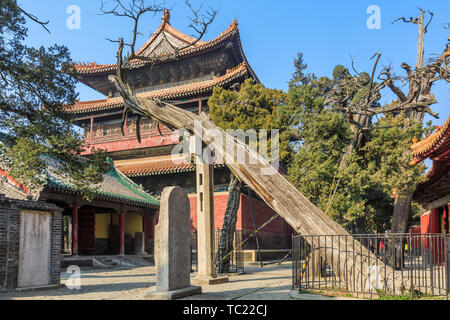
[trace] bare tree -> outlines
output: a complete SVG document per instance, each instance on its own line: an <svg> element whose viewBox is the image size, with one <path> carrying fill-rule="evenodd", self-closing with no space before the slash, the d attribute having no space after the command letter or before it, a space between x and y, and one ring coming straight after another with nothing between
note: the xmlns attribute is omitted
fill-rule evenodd
<svg viewBox="0 0 450 320"><path fill-rule="evenodd" d="M353 57L352 60L352 67L358 76L352 76L346 72L337 79L336 83L325 100L325 104L332 105L335 109L344 113L349 124L350 129L352 133L352 138L344 150L339 165L340 170L347 168L350 155L353 151L358 149L362 143L364 138L364 132L370 128L371 124L371 119L373 115L373 110L379 108L378 100L381 98L380 91L383 84L374 84L374 77L377 66L381 56L381 53L375 53L371 59L377 57L370 77L367 73L361 73L357 72L354 66Z"/></svg>
<svg viewBox="0 0 450 320"><path fill-rule="evenodd" d="M191 16L188 17L189 21L188 27L193 31L193 41L181 47L175 46L168 38L163 27L162 35L171 48L172 53L158 56L145 56L136 53L136 43L139 33L139 22L143 15L163 13L163 25L169 22L170 14L170 10L165 7L163 3L145 0L112 0L113 6L108 9L102 0L100 10L103 15L109 15L126 18L132 21L133 25L131 42L126 43L123 37L117 40L106 39L110 41L118 43L119 47L117 54L117 69L115 76L110 76L109 80L115 85L117 89L124 99L124 106L122 122L122 134L124 133L123 129L128 112L131 111L137 115L136 120L136 128L137 138L140 142L140 136L139 125L142 117L152 117L150 115L143 113L137 104L132 101L133 91L128 82L127 76L129 71L133 69L138 62L147 62L152 66L159 63L178 59L178 53L191 47L196 45L203 38L211 24L217 16L218 11L212 8L203 11L203 4L196 10L188 0L186 0L186 6L191 10ZM129 53L124 57L124 52L125 47L129 47ZM171 128L170 124L165 123L165 125Z"/></svg>
<svg viewBox="0 0 450 320"><path fill-rule="evenodd" d="M410 121L422 122L425 112L438 119L438 114L432 111L430 106L437 102L435 97L431 92L432 85L439 80L443 80L450 82L449 56L447 46L439 57L434 59L430 59L428 63L424 64L424 38L433 17L433 13L429 11L430 18L425 25L425 11L419 8L421 15L417 18L406 20L404 17L394 20L393 23L400 20L406 23L413 23L418 25L417 61L414 69L405 62L400 65L407 75L399 76L393 73L391 65L385 66L378 76L379 83L374 83L374 75L381 53L376 53L373 57L378 56L372 71L369 91L365 99L358 100L358 103L349 103L348 100L352 96L336 96L347 83L343 82L338 84L331 94L327 102L332 104L344 111L350 114L358 114L368 116L372 116L383 113L405 111L405 118ZM377 100L377 96L383 88L389 88L397 97L396 103L381 107L375 107L373 103ZM406 94L400 87L404 84L408 84L408 91Z"/></svg>
<svg viewBox="0 0 450 320"><path fill-rule="evenodd" d="M431 90L434 83L440 80L450 82L450 73L449 62L450 52L448 42L442 53L436 58L424 62L424 39L434 15L429 10L427 19L427 12L419 8L420 15L415 18L400 17L392 22L402 21L406 23L412 23L418 25L418 34L416 64L414 68L404 62L400 65L406 75L398 75L393 72L393 68L389 65L384 67L377 77L378 82L374 83L374 74L381 54L376 52L377 59L374 65L369 85L361 82L360 77L353 77L349 76L339 81L330 93L326 102L346 114L353 134L353 139L344 152L339 169L346 169L350 153L359 147L366 131L372 129L371 122L372 117L379 114L394 113L404 117L403 127L406 128L414 124L422 122L426 113L436 118L440 116L430 108L437 101ZM408 219L411 208L412 194L404 195L399 191L395 201L391 232L396 233L406 232ZM382 106L376 104L381 95L381 90L387 88L397 97L395 102ZM366 85L369 89L364 92L364 98L358 100L344 93L353 93L351 87L362 87ZM403 87L407 87L407 91L403 91ZM409 187L405 185L405 191Z"/></svg>

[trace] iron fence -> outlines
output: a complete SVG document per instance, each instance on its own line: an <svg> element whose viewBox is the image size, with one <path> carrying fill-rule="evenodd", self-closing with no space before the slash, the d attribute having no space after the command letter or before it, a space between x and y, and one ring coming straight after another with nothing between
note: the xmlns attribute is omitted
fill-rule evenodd
<svg viewBox="0 0 450 320"><path fill-rule="evenodd" d="M233 248L230 254L229 252L230 264L229 273L239 273L244 272L244 264L243 253L241 244L243 235L242 230L235 230L233 237ZM197 241L197 231L193 231L191 234L191 272L194 272L198 270L198 256L197 252L198 248ZM219 244L222 231L221 229L214 229L214 250L213 263L216 264L217 254Z"/></svg>
<svg viewBox="0 0 450 320"><path fill-rule="evenodd" d="M375 296L394 295L414 299L428 296L441 296L448 299L450 286L449 265L450 240L449 235L441 234L360 234L358 235L323 235L293 236L292 267L293 289L322 289L339 290L371 297Z"/></svg>
<svg viewBox="0 0 450 320"><path fill-rule="evenodd" d="M243 253L241 243L243 239L243 234L242 230L235 230L233 237L233 250L229 253L229 258L230 264L229 273L239 273L244 272L244 264ZM217 258L218 247L220 242L222 231L221 229L215 229L214 234L214 261L216 265L218 263Z"/></svg>

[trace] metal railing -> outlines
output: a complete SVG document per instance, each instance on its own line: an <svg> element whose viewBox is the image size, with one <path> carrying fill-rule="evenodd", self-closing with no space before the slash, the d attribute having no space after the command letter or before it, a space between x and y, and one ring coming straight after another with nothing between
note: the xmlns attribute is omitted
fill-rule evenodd
<svg viewBox="0 0 450 320"><path fill-rule="evenodd" d="M235 230L233 237L233 249L230 255L230 264L229 273L237 273L244 272L244 259L242 249L239 245L242 240L242 230ZM197 231L191 232L191 271L194 272L198 270L197 239ZM217 251L219 244L222 231L221 229L214 229L214 254L213 263L216 264L217 255Z"/></svg>
<svg viewBox="0 0 450 320"><path fill-rule="evenodd" d="M244 262L242 248L239 244L241 243L243 234L241 230L235 230L234 234L233 247L231 254L229 256L230 260L230 264L229 273L237 273L244 272ZM198 270L198 258L197 251L198 247L197 242L197 231L193 231L191 234L191 271L194 272ZM213 263L216 264L217 252L219 243L222 231L221 229L214 229L214 252Z"/></svg>
<svg viewBox="0 0 450 320"><path fill-rule="evenodd" d="M229 273L239 273L244 272L244 264L243 253L241 243L243 239L243 234L242 230L235 230L233 238L233 248L231 254L229 254L229 258L230 264ZM215 229L214 232L214 263L217 264L217 253L222 231L221 229Z"/></svg>
<svg viewBox="0 0 450 320"><path fill-rule="evenodd" d="M449 235L441 234L413 234L369 234L347 235L321 235L293 236L292 243L292 267L293 289L319 289L338 290L370 297L393 296L400 298L424 298L428 296L441 296L448 299L450 286L449 273L449 260L450 242ZM406 285L399 288L399 283Z"/></svg>

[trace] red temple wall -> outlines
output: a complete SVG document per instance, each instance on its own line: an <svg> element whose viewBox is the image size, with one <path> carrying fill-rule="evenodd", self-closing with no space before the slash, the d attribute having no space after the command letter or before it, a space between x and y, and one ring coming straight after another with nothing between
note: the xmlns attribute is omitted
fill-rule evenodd
<svg viewBox="0 0 450 320"><path fill-rule="evenodd" d="M261 247L266 248L290 248L291 244L291 236L294 232L292 228L279 216L258 232ZM250 204L246 195L241 195L241 202L237 214L236 230L243 230L243 240L253 232L254 228L250 208ZM214 200L214 214L215 218L214 225L214 229L222 229L228 196L228 192L215 193ZM255 214L255 222L257 228L275 215L275 212L263 202L252 198L252 202ZM194 194L189 196L191 216L191 231L197 230L197 196ZM147 239L154 239L154 228L158 221L158 213L153 218L147 220ZM247 243L251 247L255 247L254 238Z"/></svg>
<svg viewBox="0 0 450 320"><path fill-rule="evenodd" d="M264 223L269 219L277 213L266 204L258 200L252 198L252 203L255 215L255 223L257 227L261 226ZM241 204L240 208L242 212L242 225L243 229L253 229L253 223L250 204L249 199L246 195L241 195ZM262 230L266 232L285 232L288 225L281 217L277 217L270 223L265 226Z"/></svg>
<svg viewBox="0 0 450 320"><path fill-rule="evenodd" d="M291 245L291 235L294 231L281 217L277 217L258 232L262 248L289 248ZM254 227L250 208L250 204L247 196L241 194L241 200L237 215L236 230L243 230L243 234L244 238L254 232ZM214 225L214 229L222 229L228 196L228 191L214 194L214 214L215 218ZM277 213L263 202L252 198L252 202L254 210L256 227L259 227ZM191 207L191 227L193 230L197 229L197 199L196 195L189 195Z"/></svg>
<svg viewBox="0 0 450 320"><path fill-rule="evenodd" d="M86 146L86 151L81 154L83 155L90 154L91 152L90 148L94 147L97 149L101 149L106 150L109 152L113 152L117 151L138 149L170 145L174 145L179 143L179 138L178 134L166 134L161 136L157 136L143 137L140 144L137 139L131 139L114 141L95 143Z"/></svg>
<svg viewBox="0 0 450 320"><path fill-rule="evenodd" d="M423 234L440 234L443 229L447 234L450 223L449 214L449 207L447 204L446 206L430 210L430 212L421 216L421 228L420 232ZM440 238L426 238L420 241L423 242L417 246L426 249L434 248L432 251L433 261L434 264L443 264L445 256L441 253L444 251L444 244ZM441 222L445 223L441 226ZM441 221L441 216L444 218Z"/></svg>
<svg viewBox="0 0 450 320"><path fill-rule="evenodd" d="M438 209L433 209L427 214L425 214L421 216L421 233L425 234L428 233L436 233L440 232L439 227L439 214Z"/></svg>
<svg viewBox="0 0 450 320"><path fill-rule="evenodd" d="M422 234L431 233L431 223L430 223L432 212L425 214L420 217L421 231Z"/></svg>
<svg viewBox="0 0 450 320"><path fill-rule="evenodd" d="M221 229L223 225L224 218L227 202L228 196L228 192L222 192L214 195L214 218L215 216L214 227L216 229ZM190 199L191 223L192 228L197 229L197 195L190 195L189 198ZM237 219L236 228L241 230L241 206L240 206L237 213Z"/></svg>

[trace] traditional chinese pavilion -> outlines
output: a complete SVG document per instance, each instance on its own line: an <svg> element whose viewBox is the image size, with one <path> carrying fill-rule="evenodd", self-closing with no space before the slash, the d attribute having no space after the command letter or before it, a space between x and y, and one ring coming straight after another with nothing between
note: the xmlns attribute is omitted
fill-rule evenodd
<svg viewBox="0 0 450 320"><path fill-rule="evenodd" d="M124 104L121 96L107 77L116 72L116 64L83 63L75 65L79 80L91 88L105 95L105 99L93 101L80 101L70 108L76 119L76 124L84 128L87 154L92 147L106 149L119 170L150 193L159 195L164 187L175 185L184 187L191 200L191 220L193 228L197 228L195 166L186 160L189 154L174 162L170 152L179 141L179 134L149 119L141 119L140 124L141 141L136 138L136 117L131 114L125 120L123 136L121 130ZM177 58L158 62L152 65L146 60L137 60L133 62L134 68L127 74L133 91L142 98L163 100L198 114L203 111L208 112L207 102L215 87L229 88L250 78L258 80L246 58L241 43L237 21L236 20L217 37L208 41L198 41L170 26L170 14L166 11L157 30L136 53L146 57L158 57L173 56L173 47L178 49ZM214 180L215 228L221 228L227 200L230 171L222 164L216 162L214 172ZM261 243L266 247L286 248L290 243L290 227L281 219L277 219L260 233L266 240ZM237 228L250 233L254 228L248 198L241 194L242 199L238 214ZM256 196L253 200L257 227L276 213ZM148 230L153 230L153 222L149 222Z"/></svg>
<svg viewBox="0 0 450 320"><path fill-rule="evenodd" d="M418 185L413 197L415 201L421 204L422 208L426 211L421 217L421 233L449 233L450 217L449 213L450 195L450 116L443 125L437 129L434 133L422 140L412 145L412 154L414 157L414 162L417 163L426 159L431 159L433 163L432 167L427 175L427 181Z"/></svg>
<svg viewBox="0 0 450 320"><path fill-rule="evenodd" d="M159 209L159 201L149 194L111 165L110 170L104 175L102 183L89 188L92 194L91 199L87 200L71 182L70 177L61 174L57 169L59 162L51 159L46 159L46 173L47 178L40 188L32 193L27 187L15 180L4 170L0 169L0 193L11 198L55 205L59 208L62 213L58 227L58 238L61 242L60 251L74 255L90 255L143 254L148 250L149 243L146 228L148 220L152 220Z"/></svg>

